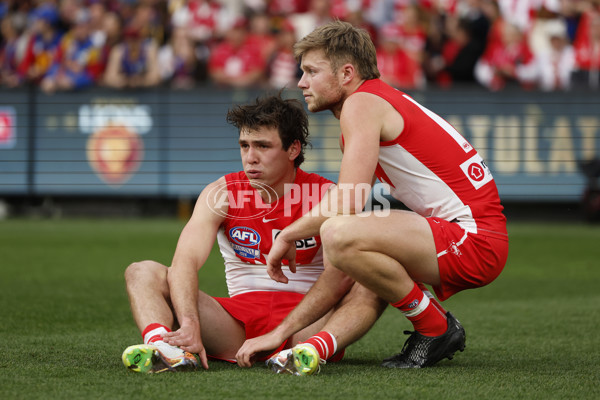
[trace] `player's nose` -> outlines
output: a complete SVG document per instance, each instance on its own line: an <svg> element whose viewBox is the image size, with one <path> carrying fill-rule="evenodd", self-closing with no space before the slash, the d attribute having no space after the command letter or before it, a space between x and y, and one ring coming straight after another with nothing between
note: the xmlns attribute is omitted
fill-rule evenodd
<svg viewBox="0 0 600 400"><path fill-rule="evenodd" d="M246 154L246 161L253 164L258 162L259 157L258 155L258 151L251 146L250 147Z"/></svg>
<svg viewBox="0 0 600 400"><path fill-rule="evenodd" d="M306 83L306 73L303 73L299 81L298 82L297 87L301 89L307 88L308 87Z"/></svg>

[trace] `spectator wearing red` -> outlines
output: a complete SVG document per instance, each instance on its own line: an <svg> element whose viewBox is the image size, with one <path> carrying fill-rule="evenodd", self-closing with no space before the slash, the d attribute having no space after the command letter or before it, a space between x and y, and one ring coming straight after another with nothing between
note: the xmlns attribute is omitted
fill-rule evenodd
<svg viewBox="0 0 600 400"><path fill-rule="evenodd" d="M521 32L517 26L506 23L503 24L502 41L500 44L487 48L485 52L475 67L475 75L478 82L484 86L494 91L503 89L508 84L515 84L527 89L534 88L539 76L537 63L528 45L526 36Z"/></svg>
<svg viewBox="0 0 600 400"><path fill-rule="evenodd" d="M596 89L600 88L600 11L595 9L591 9L582 16L582 20L579 26L574 44L576 59L576 66L578 70L578 74L577 80L589 87Z"/></svg>
<svg viewBox="0 0 600 400"><path fill-rule="evenodd" d="M220 2L216 0L184 0L184 2L173 2L169 4L173 7L170 11L171 13L171 24L173 28L180 28L184 29L189 38L192 40L198 65L198 81L206 81L208 78L208 65L211 48L216 45L225 30L226 23L231 23L232 16L229 13L228 9L222 6ZM176 8L177 3L181 5Z"/></svg>
<svg viewBox="0 0 600 400"><path fill-rule="evenodd" d="M226 33L224 40L213 48L210 58L208 68L209 76L214 83L229 87L244 88L256 86L262 83L265 76L265 63L262 57L261 50L250 41L247 29L247 21L244 19L239 19Z"/></svg>
<svg viewBox="0 0 600 400"><path fill-rule="evenodd" d="M226 11L218 1L212 0L188 0L184 5L172 11L172 15L171 22L174 27L180 27L185 29L192 40L197 44L204 44L209 45L215 38L219 36L224 22L227 18Z"/></svg>
<svg viewBox="0 0 600 400"><path fill-rule="evenodd" d="M58 13L55 6L48 4L42 4L35 9L32 14L33 23L32 30L32 34L27 44L23 59L19 66L18 71L22 79L31 81L38 84L45 75L55 59L61 37L60 33L56 30L55 25L58 21Z"/></svg>
<svg viewBox="0 0 600 400"><path fill-rule="evenodd" d="M103 73L106 64L102 44L96 45L92 39L89 10L80 8L75 19L75 26L62 37L56 54L56 58L41 83L42 88L46 93L51 93L57 90L64 90L79 89L93 85Z"/></svg>
<svg viewBox="0 0 600 400"><path fill-rule="evenodd" d="M387 36L394 39L401 44L403 48L416 62L421 63L423 60L427 37L427 32L422 20L423 11L417 4L409 4L396 13L395 21L384 25L382 29L386 31Z"/></svg>
<svg viewBox="0 0 600 400"><path fill-rule="evenodd" d="M145 38L139 29L129 26L124 29L123 34L123 41L112 48L110 53L107 67L104 76L104 84L110 87L117 88L133 88L150 87L159 84L160 80L160 76L158 68L158 47L155 41L151 38Z"/></svg>
<svg viewBox="0 0 600 400"><path fill-rule="evenodd" d="M250 44L255 46L261 49L261 53L264 61L266 63L270 60L277 46L277 40L272 30L271 21L270 16L265 13L254 13L249 18L249 35L248 39Z"/></svg>
<svg viewBox="0 0 600 400"><path fill-rule="evenodd" d="M484 14L489 21L490 25L486 40L486 49L502 45L502 38L503 26L505 22L501 14L497 0L482 0L481 9Z"/></svg>
<svg viewBox="0 0 600 400"><path fill-rule="evenodd" d="M296 34L293 26L288 20L283 20L276 36L276 42L277 46L273 55L268 64L268 83L271 88L294 88L298 82L300 69L298 63L295 58L293 52L293 47L296 41Z"/></svg>
<svg viewBox="0 0 600 400"><path fill-rule="evenodd" d="M274 16L287 16L298 13L303 13L307 12L309 8L309 4L310 0L266 0L267 10L267 14Z"/></svg>
<svg viewBox="0 0 600 400"><path fill-rule="evenodd" d="M400 45L397 38L394 34L394 32L390 32L383 28L380 36L380 42L376 49L377 61L382 80L395 88L407 90L412 89L420 89L424 87L425 83L424 75L419 63L404 50Z"/></svg>

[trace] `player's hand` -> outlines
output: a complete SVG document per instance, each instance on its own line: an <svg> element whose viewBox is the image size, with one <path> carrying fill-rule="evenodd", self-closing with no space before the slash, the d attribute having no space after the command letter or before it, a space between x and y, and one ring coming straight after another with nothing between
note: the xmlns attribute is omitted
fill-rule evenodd
<svg viewBox="0 0 600 400"><path fill-rule="evenodd" d="M288 283L288 279L282 271L282 260L284 259L288 260L289 268L292 273L296 273L296 264L295 260L296 256L296 250L295 241L288 241L284 239L282 234L279 234L275 239L267 258L267 271L272 280L282 283Z"/></svg>
<svg viewBox="0 0 600 400"><path fill-rule="evenodd" d="M206 351L203 345L201 338L199 324L196 328L194 324L188 323L189 324L182 323L181 328L173 332L169 332L162 335L163 341L170 345L179 347L183 350L194 354L198 354L201 363L204 369L208 369L208 364Z"/></svg>
<svg viewBox="0 0 600 400"><path fill-rule="evenodd" d="M271 351L277 348L284 340L278 337L273 331L262 336L246 340L237 352L236 357L237 364L241 367L250 367L254 364L255 355L260 352Z"/></svg>

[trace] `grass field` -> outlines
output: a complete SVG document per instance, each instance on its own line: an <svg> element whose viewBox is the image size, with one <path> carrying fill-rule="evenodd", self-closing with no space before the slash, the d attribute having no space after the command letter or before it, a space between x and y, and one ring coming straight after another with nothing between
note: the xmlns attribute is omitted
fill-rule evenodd
<svg viewBox="0 0 600 400"><path fill-rule="evenodd" d="M233 365L213 361L208 371L177 374L141 375L125 370L119 357L126 346L140 342L140 337L131 318L123 281L123 269L134 260L153 259L169 264L182 223L174 220L7 220L0 223L0 399L188 399L521 399L599 399L600 392L600 227L580 224L512 223L509 227L511 250L506 270L494 283L482 289L460 293L444 303L463 323L467 333L467 349L451 361L445 360L432 368L421 370L389 370L377 366L383 358L399 351L405 338L402 331L411 327L395 310L389 309L366 336L348 349L345 361L336 365L326 365L320 375L306 378L274 375L261 365L243 370ZM214 251L210 261L200 273L201 288L213 295L226 295L220 256Z"/></svg>

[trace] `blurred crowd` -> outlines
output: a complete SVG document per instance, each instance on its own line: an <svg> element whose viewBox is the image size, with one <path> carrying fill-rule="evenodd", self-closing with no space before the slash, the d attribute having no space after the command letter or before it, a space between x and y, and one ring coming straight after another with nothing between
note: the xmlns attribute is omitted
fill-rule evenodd
<svg viewBox="0 0 600 400"><path fill-rule="evenodd" d="M480 85L495 91L512 86L548 91L567 90L577 87L599 88L600 51L600 0L4 0L0 5L1 30L0 45L0 84L6 88L33 84L48 92L79 89L94 85L118 88L136 88L163 85L183 89L209 84L231 87L295 87L300 71L293 54L293 44L316 27L333 19L345 20L368 31L376 44L379 67L384 81L404 90L451 86L468 83Z"/></svg>

